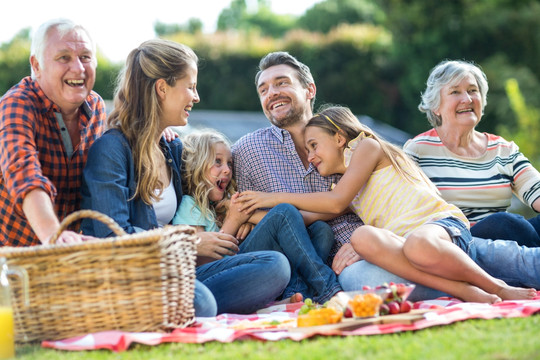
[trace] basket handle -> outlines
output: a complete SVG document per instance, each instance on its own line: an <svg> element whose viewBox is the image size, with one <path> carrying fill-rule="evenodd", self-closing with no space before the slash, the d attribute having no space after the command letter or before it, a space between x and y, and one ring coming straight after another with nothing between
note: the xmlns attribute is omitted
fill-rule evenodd
<svg viewBox="0 0 540 360"><path fill-rule="evenodd" d="M94 210L80 210L72 213L63 219L58 230L56 232L50 239L49 244L55 244L57 240L61 233L69 227L73 223L84 218L89 218L100 221L106 225L118 236L126 235L126 233L113 219L106 215L101 213Z"/></svg>

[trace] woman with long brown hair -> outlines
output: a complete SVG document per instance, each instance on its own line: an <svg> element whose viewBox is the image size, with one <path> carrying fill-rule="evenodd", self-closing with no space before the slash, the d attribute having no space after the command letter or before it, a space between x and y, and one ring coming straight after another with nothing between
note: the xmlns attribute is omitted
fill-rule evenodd
<svg viewBox="0 0 540 360"><path fill-rule="evenodd" d="M197 89L197 56L189 47L170 41L157 39L144 42L129 54L124 68L120 75L114 99L114 108L108 120L109 129L90 149L83 182L83 208L90 208L110 216L129 234L169 224L182 200L181 165L182 142L179 138L169 142L161 135L168 126L184 126L194 105L200 101ZM286 258L281 253L265 251L236 255L239 241L231 235L217 232L202 232L197 250L199 256L214 260L198 267L195 300L196 316L211 316L218 312L251 313L277 298L282 293L290 278L290 268ZM111 235L108 228L94 220L85 220L81 226L86 234L102 237Z"/></svg>

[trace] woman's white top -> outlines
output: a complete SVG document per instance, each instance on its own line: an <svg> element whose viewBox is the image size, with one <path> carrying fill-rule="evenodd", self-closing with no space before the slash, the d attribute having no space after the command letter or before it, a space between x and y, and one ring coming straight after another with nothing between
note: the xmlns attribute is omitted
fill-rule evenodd
<svg viewBox="0 0 540 360"><path fill-rule="evenodd" d="M170 223L177 210L177 200L176 195L171 176L171 180L169 184L163 191L161 195L161 199L158 201L154 201L153 205L157 220L159 226L161 227ZM155 191L157 194L158 190Z"/></svg>

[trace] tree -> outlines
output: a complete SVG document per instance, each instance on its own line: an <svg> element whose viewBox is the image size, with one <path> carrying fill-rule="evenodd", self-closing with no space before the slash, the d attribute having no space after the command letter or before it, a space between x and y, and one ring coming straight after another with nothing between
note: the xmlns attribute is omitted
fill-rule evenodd
<svg viewBox="0 0 540 360"><path fill-rule="evenodd" d="M270 8L270 4L268 0L257 0L257 10L253 12L248 12L245 0L233 0L229 8L223 9L219 16L217 29L220 31L232 30L239 31L256 31L265 36L276 37L281 37L295 26L296 21L296 17L288 15L278 15L272 12Z"/></svg>
<svg viewBox="0 0 540 360"><path fill-rule="evenodd" d="M0 95L4 94L4 93L19 82L24 77L30 75L30 66L29 62L30 50L30 29L26 28L17 33L11 41L0 46Z"/></svg>
<svg viewBox="0 0 540 360"><path fill-rule="evenodd" d="M518 126L510 128L508 125L499 125L499 133L505 138L513 141L520 147L520 151L527 157L537 169L540 164L540 150L537 144L540 143L540 110L533 107L527 106L516 79L511 78L506 81L506 91L510 105L517 119Z"/></svg>
<svg viewBox="0 0 540 360"><path fill-rule="evenodd" d="M217 27L218 30L223 31L233 29L238 29L241 27L243 19L247 11L247 6L244 0L232 0L230 7L223 9L218 18Z"/></svg>
<svg viewBox="0 0 540 360"><path fill-rule="evenodd" d="M298 20L298 26L309 31L316 31L324 33L328 32L333 28L342 23L354 24L359 23L364 23L377 25L382 23L385 19L385 15L381 8L372 0L327 0L316 4L305 12Z"/></svg>
<svg viewBox="0 0 540 360"><path fill-rule="evenodd" d="M259 5L257 12L251 14L247 13L244 17L243 27L247 30L257 30L264 36L268 36L276 38L283 37L289 30L293 29L296 23L296 17L289 15L275 15L267 5Z"/></svg>
<svg viewBox="0 0 540 360"><path fill-rule="evenodd" d="M157 21L154 25L154 30L156 34L160 37L168 36L173 35L180 32L186 32L191 34L195 34L201 32L203 27L203 24L201 20L197 18L191 18L184 24L168 24Z"/></svg>
<svg viewBox="0 0 540 360"><path fill-rule="evenodd" d="M501 74L503 69L507 72L523 73L523 68L530 69L531 82L537 82L540 77L540 66L537 61L540 51L540 4L539 0L479 0L474 2L462 0L445 1L417 0L376 0L387 14L385 26L392 32L394 42L391 68L396 75L395 80L399 87L399 104L392 109L395 119L394 125L413 133L426 130L428 126L426 119L418 112L417 107L430 70L443 59L464 59L481 64L490 82L490 104L486 109L485 121L480 122L481 128L485 131L495 132L497 124L509 120L500 114L510 114L509 104L505 101L491 101L495 98L504 99L504 78ZM537 101L540 97L540 89L533 89L525 94L528 101Z"/></svg>

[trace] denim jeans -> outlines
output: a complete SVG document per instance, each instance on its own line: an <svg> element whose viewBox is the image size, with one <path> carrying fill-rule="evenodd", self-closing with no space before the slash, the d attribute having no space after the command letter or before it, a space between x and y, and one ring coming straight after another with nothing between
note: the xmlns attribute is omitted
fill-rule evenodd
<svg viewBox="0 0 540 360"><path fill-rule="evenodd" d="M272 302L283 292L290 279L290 268L286 257L278 252L272 251L260 251L247 254L239 254L223 258L197 267L196 272L196 278L206 286L214 295L217 305L217 314L227 313L250 314Z"/></svg>
<svg viewBox="0 0 540 360"><path fill-rule="evenodd" d="M491 215L480 221L470 228L473 236L486 239L500 239L516 241L520 245L524 245L530 247L540 247L540 218L537 216L527 220L521 215L505 212L499 212Z"/></svg>
<svg viewBox="0 0 540 360"><path fill-rule="evenodd" d="M283 253L290 262L291 272L291 280L283 295L283 299L291 296L296 292L302 293L305 298L310 298L317 302L322 303L328 300L337 292L342 290L334 272L325 262L334 241L334 235L329 225L321 221L315 222L308 230L304 224L302 216L296 208L289 204L280 204L270 210L244 241L240 246L240 253L248 253L259 250L274 250Z"/></svg>
<svg viewBox="0 0 540 360"><path fill-rule="evenodd" d="M531 287L536 289L540 289L540 248L536 247L519 246L517 242L509 240L493 240L473 237L470 241L457 244L461 248L483 269L493 277L503 280L509 285Z"/></svg>
<svg viewBox="0 0 540 360"><path fill-rule="evenodd" d="M215 299L212 293L203 283L198 280L195 280L194 302L195 316L200 317L212 317L217 315L217 304Z"/></svg>
<svg viewBox="0 0 540 360"><path fill-rule="evenodd" d="M339 281L344 291L350 291L361 290L364 285L372 287L386 283L392 282L397 283L413 283L364 260L361 260L354 263L344 269L339 276ZM448 296L448 295L440 291L429 288L417 283L415 288L407 300L416 301L434 299L443 296Z"/></svg>
<svg viewBox="0 0 540 360"><path fill-rule="evenodd" d="M493 277L500 279L513 286L522 286L540 289L540 248L532 248L518 245L515 241L507 240L493 240L474 237L467 239L455 244L461 248L483 269ZM398 283L408 281L366 261L359 261L344 269L339 276L340 283L345 291L359 290L364 285L374 286L391 281ZM411 301L425 300L447 295L439 291L418 285L410 296Z"/></svg>

